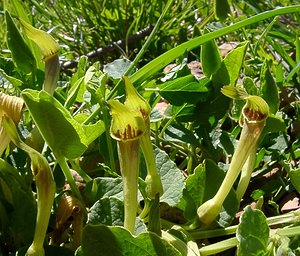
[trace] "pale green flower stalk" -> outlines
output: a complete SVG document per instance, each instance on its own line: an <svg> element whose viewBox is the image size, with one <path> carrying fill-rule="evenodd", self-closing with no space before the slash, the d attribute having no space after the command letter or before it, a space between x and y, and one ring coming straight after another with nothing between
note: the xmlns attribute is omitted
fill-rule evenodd
<svg viewBox="0 0 300 256"><path fill-rule="evenodd" d="M3 119L3 125L8 135L15 145L21 149L28 153L31 159L31 167L34 177L36 185L37 191L37 215L36 224L33 242L27 251L26 256L44 256L45 252L43 246L47 230L48 224L50 218L51 210L53 203L56 188L55 183L52 172L46 159L38 152L26 144L21 140L19 136L15 125L12 119L6 116Z"/></svg>
<svg viewBox="0 0 300 256"><path fill-rule="evenodd" d="M248 95L245 91L230 86L226 86L222 89L222 93L232 98L239 99L245 99L246 103L242 111L242 130L238 144L233 156L229 169L226 174L225 178L215 196L200 206L197 211L198 216L201 222L205 224L209 224L216 219L221 210L223 203L231 189L234 183L241 171L248 158L249 158L245 171L239 184L238 193L239 191L238 199L245 191L249 182L249 172L251 174L253 167L253 157L255 160L255 155L257 148L257 143L265 124L265 122L269 114L269 109L268 105L261 97Z"/></svg>
<svg viewBox="0 0 300 256"><path fill-rule="evenodd" d="M140 139L145 131L145 126L143 118L140 112L131 110L126 106L115 100L110 100L108 103L112 117L112 122L110 130L111 137L117 140L121 174L123 179L124 209L124 227L133 234L135 229L135 223L138 205L138 188L139 166L139 157Z"/></svg>
<svg viewBox="0 0 300 256"><path fill-rule="evenodd" d="M254 148L251 152L242 169L240 178L236 191L236 196L239 203L242 199L246 191L251 178L251 175L253 171L255 164L257 147L257 143L256 143L255 147L255 151Z"/></svg>
<svg viewBox="0 0 300 256"><path fill-rule="evenodd" d="M125 84L126 95L126 99L124 105L128 107L129 109L139 111L142 115L144 119L145 123L145 131L141 138L141 147L143 152L147 167L147 175L145 179L146 185L146 190L147 196L151 199L155 199L156 194L163 195L163 188L162 184L161 179L157 172L155 158L152 145L150 138L150 117L151 109L147 101L139 94L130 81L128 77L123 77Z"/></svg>
<svg viewBox="0 0 300 256"><path fill-rule="evenodd" d="M13 121L15 125L20 121L22 113L22 111L24 107L24 102L21 98L14 96L6 95L4 92L3 94L0 90L0 158L3 153L10 142L11 141L9 137L4 129L2 125L2 118L5 116L9 116Z"/></svg>
<svg viewBox="0 0 300 256"><path fill-rule="evenodd" d="M59 75L60 66L59 63L59 50L60 48L58 43L54 39L51 35L44 31L35 28L20 18L19 20L27 36L33 41L37 44L41 51L43 58L45 62L45 76L43 88L46 91L50 94L53 95L55 88L56 88Z"/></svg>

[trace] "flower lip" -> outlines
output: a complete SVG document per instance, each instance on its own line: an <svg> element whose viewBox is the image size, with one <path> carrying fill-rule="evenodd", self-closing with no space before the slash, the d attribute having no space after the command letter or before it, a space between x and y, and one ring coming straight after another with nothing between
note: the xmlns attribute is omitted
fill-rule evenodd
<svg viewBox="0 0 300 256"><path fill-rule="evenodd" d="M114 132L114 137L123 140L128 140L135 139L143 134L143 132L142 130L133 128L130 124L127 124L127 127L123 129L122 133L119 128L115 134Z"/></svg>
<svg viewBox="0 0 300 256"><path fill-rule="evenodd" d="M260 111L246 107L245 107L243 111L244 117L250 122L262 121L266 119L267 117L267 115L260 112Z"/></svg>
<svg viewBox="0 0 300 256"><path fill-rule="evenodd" d="M123 104L115 100L109 100L108 103L112 117L112 122L110 130L111 136L115 139L121 141L128 141L138 139L144 133L145 129L145 123L141 113L138 111L133 111Z"/></svg>

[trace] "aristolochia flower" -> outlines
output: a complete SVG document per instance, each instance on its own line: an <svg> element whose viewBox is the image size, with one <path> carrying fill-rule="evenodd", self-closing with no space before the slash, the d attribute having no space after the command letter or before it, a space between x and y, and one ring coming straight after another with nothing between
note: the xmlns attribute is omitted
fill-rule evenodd
<svg viewBox="0 0 300 256"><path fill-rule="evenodd" d="M145 131L145 125L143 117L139 111L130 110L127 106L115 100L110 100L108 103L112 117L112 122L110 130L110 133L113 138L117 140L121 174L123 179L124 207L124 227L132 233L134 233L138 202L138 188L139 166L139 155L140 139Z"/></svg>
<svg viewBox="0 0 300 256"><path fill-rule="evenodd" d="M54 180L52 172L46 158L34 149L29 146L22 141L19 136L15 125L12 119L7 116L3 116L3 126L7 134L15 145L23 150L28 153L31 159L31 166L32 172L34 177L37 190L37 211L36 224L34 236L32 243L28 249L26 255L29 256L44 256L45 252L43 247L46 234L47 230L56 189Z"/></svg>
<svg viewBox="0 0 300 256"><path fill-rule="evenodd" d="M229 169L218 191L214 197L200 206L197 211L198 216L201 222L205 224L210 224L217 216L220 213L222 205L244 165L247 167L245 169L246 175L242 175L237 190L237 198L240 200L248 185L253 167L253 161L257 147L257 143L265 124L265 122L269 114L269 109L268 105L261 97L248 95L245 91L231 86L227 86L222 89L223 94L235 99L243 99L247 101L244 107L243 107L241 120L242 130L238 144L233 156ZM246 160L247 164L245 165Z"/></svg>
<svg viewBox="0 0 300 256"><path fill-rule="evenodd" d="M59 50L60 48L58 43L54 40L52 36L44 31L35 28L20 18L19 20L26 34L30 39L36 43L41 50L42 55L45 62L45 76L43 89L49 93L53 94L55 89L59 74L60 65L59 64Z"/></svg>
<svg viewBox="0 0 300 256"><path fill-rule="evenodd" d="M127 77L122 77L125 83L126 99L124 103L129 109L135 111L139 111L142 115L144 119L145 125L145 131L141 139L141 147L143 152L147 167L147 175L145 179L146 185L146 191L147 195L150 199L154 199L157 193L160 197L163 193L163 189L162 184L160 177L157 172L155 158L150 137L150 117L151 109L147 101L139 94L130 81Z"/></svg>
<svg viewBox="0 0 300 256"><path fill-rule="evenodd" d="M2 119L4 116L8 116L12 119L16 126L19 121L20 121L22 113L22 111L24 107L24 102L21 98L14 96L10 96L0 91L0 143L0 156L1 156L6 148L9 144L10 143L10 139L9 137L6 133L2 125Z"/></svg>

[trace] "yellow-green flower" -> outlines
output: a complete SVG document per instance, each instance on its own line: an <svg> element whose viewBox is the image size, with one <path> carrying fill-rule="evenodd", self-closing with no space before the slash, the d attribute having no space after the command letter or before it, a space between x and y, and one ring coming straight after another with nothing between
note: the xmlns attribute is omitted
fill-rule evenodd
<svg viewBox="0 0 300 256"><path fill-rule="evenodd" d="M110 131L111 136L116 140L126 142L126 141L135 140L142 136L145 131L145 125L144 120L140 112L131 110L123 104L115 100L109 100L108 103L112 117L112 122L111 126Z"/></svg>
<svg viewBox="0 0 300 256"><path fill-rule="evenodd" d="M243 89L230 86L225 86L222 90L223 93L228 96L235 99L243 99L247 101L244 107L243 107L241 119L242 130L238 144L232 158L231 164L221 185L215 196L200 206L197 211L198 216L201 222L205 224L210 224L217 217L221 210L223 203L240 173L242 171L241 179L240 179L237 190L237 199L241 200L250 180L251 174L253 169L258 140L265 125L265 122L269 114L269 109L268 105L261 97L248 95Z"/></svg>
<svg viewBox="0 0 300 256"><path fill-rule="evenodd" d="M59 74L60 67L59 62L59 50L60 48L58 43L54 39L51 35L44 31L35 28L20 18L19 20L27 36L33 41L37 44L41 51L43 58L45 62L45 76L43 89L52 95L56 87L57 82Z"/></svg>
<svg viewBox="0 0 300 256"><path fill-rule="evenodd" d="M9 137L16 146L27 152L31 159L31 166L32 172L34 177L37 190L37 211L36 224L34 236L32 243L28 249L26 255L29 256L44 256L45 252L43 247L49 222L52 207L56 189L55 182L53 176L52 171L47 161L47 159L34 149L29 146L22 141L19 136L14 122L9 116L4 116L2 121L4 129Z"/></svg>
<svg viewBox="0 0 300 256"><path fill-rule="evenodd" d="M123 104L115 100L110 100L108 103L112 117L112 122L110 130L110 133L113 138L117 140L119 161L120 161L120 168L123 181L124 207L124 227L132 233L134 233L135 227L135 222L137 213L138 201L138 188L139 166L140 139L145 131L145 125L143 117L139 111L131 110Z"/></svg>
<svg viewBox="0 0 300 256"><path fill-rule="evenodd" d="M143 152L147 167L147 175L145 179L146 185L146 191L147 195L150 199L154 199L157 193L160 197L163 193L163 188L162 183L160 177L157 172L155 158L152 145L150 138L150 117L151 109L148 103L136 90L131 82L128 77L123 77L124 83L125 83L126 99L124 105L128 107L131 110L135 111L139 111L142 115L144 119L145 125L145 131L141 139L141 147Z"/></svg>
<svg viewBox="0 0 300 256"><path fill-rule="evenodd" d="M16 126L19 121L20 121L22 113L22 111L24 107L24 102L21 98L14 96L7 95L4 93L0 91L0 142L1 140L0 147L0 156L1 156L6 148L9 144L10 143L10 139L8 135L6 133L2 125L2 120L4 116L6 116L10 117L13 121Z"/></svg>

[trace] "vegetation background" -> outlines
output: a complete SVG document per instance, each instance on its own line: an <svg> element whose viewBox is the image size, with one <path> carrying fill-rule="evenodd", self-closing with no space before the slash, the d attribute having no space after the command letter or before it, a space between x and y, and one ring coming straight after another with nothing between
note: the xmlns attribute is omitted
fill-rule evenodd
<svg viewBox="0 0 300 256"><path fill-rule="evenodd" d="M60 199L67 189L62 169L51 149L46 147L42 150L52 168L57 189L47 233L46 255L95 255L94 248L109 242L120 249L115 255L137 255L135 250L142 247L141 241L120 229L110 230L115 238L109 241L99 239L92 243L90 239L98 233L105 237L108 231L101 226L121 226L123 222L123 204L117 145L109 136L109 127L111 120L106 103L111 98L124 99L121 78L126 72L140 93L151 106L151 136L158 168L165 190L158 208L160 218L154 220L161 228L178 238L186 253L175 249L164 236L159 242L163 249L157 253L155 246L149 244L147 255L247 255L300 255L299 230L300 152L300 93L300 12L294 12L267 16L255 21L255 16L285 7L299 8L297 0L266 1L244 0L235 1L191 0L171 1L115 0L92 1L82 0L56 0L34 1L2 0L0 4L0 92L20 97L25 89L42 90L45 73L44 59L35 54L37 72L27 72L21 68L14 52L21 53L23 49L12 48L9 41L6 11L10 13L31 51L40 54L21 29L16 17L21 18L36 28L49 32L60 45L59 62L61 67L54 97L72 117L82 125L103 121L103 131L77 160L68 160L67 166L78 173L74 176L89 214L82 216L80 231L74 231L74 212L59 212L60 207L68 209L81 204L76 201L66 201L64 206L59 206ZM206 227L194 222L199 206L213 196L223 180L237 145L241 129L239 122L244 101L229 100L219 92L227 84L245 88L248 93L263 97L270 106L271 114L257 151L255 164L250 183L240 203L234 197L236 182L228 199L231 210L225 209L214 225ZM31 243L34 232L36 213L35 203L36 189L31 172L28 155L21 149L14 148L11 144L2 155L0 166L0 177L0 255L13 255L18 251L22 256ZM34 130L35 122L27 110L18 126L20 135L25 140ZM152 232L159 234L158 229L143 224L151 221L140 218L141 230L149 229L142 241L152 241ZM99 99L99 83L103 77L102 71L108 73L104 91ZM60 130L59 121L55 140L62 140L67 133ZM141 181L146 177L145 161L141 155ZM133 248L120 245L122 240L132 239ZM192 41L207 34L211 35L211 41ZM249 246L242 243L250 237L258 238ZM235 29L233 25L245 20L250 22ZM76 232L80 233L80 243L74 243ZM195 247L188 245L188 241L192 241L198 251L191 254ZM100 250L98 255L106 255L109 250ZM142 211L144 201L140 194L140 207ZM8 178L7 172L12 173L12 179ZM118 246L113 243L114 239L118 240ZM82 79L91 79L84 84ZM239 218L245 212L244 219ZM58 230L59 216L61 222ZM67 216L65 221L61 216Z"/></svg>

